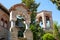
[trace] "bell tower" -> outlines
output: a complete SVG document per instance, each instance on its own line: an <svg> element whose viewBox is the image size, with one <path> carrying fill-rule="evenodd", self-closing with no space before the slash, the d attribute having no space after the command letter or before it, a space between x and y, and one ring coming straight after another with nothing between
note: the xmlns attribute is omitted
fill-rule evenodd
<svg viewBox="0 0 60 40"><path fill-rule="evenodd" d="M44 11L39 12L36 17L36 21L37 23L41 23L42 24L42 28L45 30L48 29L47 23L48 24L49 22L49 29L53 27L53 23L52 16L52 12L51 11L47 11L43 10ZM41 26L41 25L40 24L40 26Z"/></svg>
<svg viewBox="0 0 60 40"><path fill-rule="evenodd" d="M27 7L23 4L18 4L14 5L12 8L11 6L10 13L10 20L11 24L10 31L10 40L26 40L24 39L29 40L33 40L33 34L29 28L30 27L31 19L30 17L31 13L28 9L29 8L25 8ZM23 26L22 24L24 23L25 25L25 29L23 33L24 34L20 34L21 33L23 32L21 30ZM19 14L19 19L21 20L17 20L17 18L17 17ZM15 25L16 23L16 21L20 21L17 23L17 25ZM19 34L19 36L17 35ZM22 37L22 38L21 39L21 37Z"/></svg>

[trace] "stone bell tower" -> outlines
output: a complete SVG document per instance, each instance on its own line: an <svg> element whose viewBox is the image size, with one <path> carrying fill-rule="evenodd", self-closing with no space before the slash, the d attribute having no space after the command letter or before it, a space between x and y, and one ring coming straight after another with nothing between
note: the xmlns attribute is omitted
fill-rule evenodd
<svg viewBox="0 0 60 40"><path fill-rule="evenodd" d="M12 8L11 6L10 13L10 20L11 24L10 31L10 40L19 40L17 34L18 36L18 31L20 30L18 26L15 25L15 23L17 19L17 17L15 16L20 15L22 17L19 17L24 19L24 23L26 27L24 32L23 35L24 33L23 37L24 35L23 39L20 40L24 40L25 37L26 39L27 40L33 40L33 35L30 29L29 28L29 27L31 20L30 16L31 12L27 9L29 8L26 8L24 4L18 4L14 5Z"/></svg>
<svg viewBox="0 0 60 40"><path fill-rule="evenodd" d="M47 22L49 21L50 28L54 27L53 26L52 14L52 12L51 11L47 11L43 10L44 11L39 12L36 17L36 21L39 23L43 22L42 23L42 27L44 30L48 29L47 26Z"/></svg>

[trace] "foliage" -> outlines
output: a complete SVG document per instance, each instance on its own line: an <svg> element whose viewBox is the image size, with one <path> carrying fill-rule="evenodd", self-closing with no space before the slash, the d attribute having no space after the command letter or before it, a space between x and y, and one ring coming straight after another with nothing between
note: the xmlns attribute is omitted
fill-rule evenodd
<svg viewBox="0 0 60 40"><path fill-rule="evenodd" d="M58 25L55 23L54 22L53 29L53 35L56 39L60 40L60 36L59 31L57 27Z"/></svg>
<svg viewBox="0 0 60 40"><path fill-rule="evenodd" d="M44 36L42 38L42 40L55 40L52 34L48 33L44 34Z"/></svg>
<svg viewBox="0 0 60 40"><path fill-rule="evenodd" d="M52 0L50 1L54 4L56 4L58 10L60 10L60 0Z"/></svg>
<svg viewBox="0 0 60 40"><path fill-rule="evenodd" d="M35 25L35 26L31 24L30 29L32 30L33 34L33 39L36 40L41 40L41 38L44 34L44 33L43 29L38 25L40 24Z"/></svg>
<svg viewBox="0 0 60 40"><path fill-rule="evenodd" d="M37 37L36 32L36 26L31 24L30 27L31 31L32 29L33 35L33 40L36 40L36 35Z"/></svg>
<svg viewBox="0 0 60 40"><path fill-rule="evenodd" d="M31 5L34 1L35 0L33 0L22 0L22 3L26 3L25 4L29 9Z"/></svg>

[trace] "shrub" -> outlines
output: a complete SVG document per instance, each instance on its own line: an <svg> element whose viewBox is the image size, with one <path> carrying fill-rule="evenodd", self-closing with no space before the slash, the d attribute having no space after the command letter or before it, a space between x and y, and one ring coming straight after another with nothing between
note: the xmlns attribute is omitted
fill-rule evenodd
<svg viewBox="0 0 60 40"><path fill-rule="evenodd" d="M42 40L55 40L55 39L52 34L48 33L44 34L44 36L42 38Z"/></svg>

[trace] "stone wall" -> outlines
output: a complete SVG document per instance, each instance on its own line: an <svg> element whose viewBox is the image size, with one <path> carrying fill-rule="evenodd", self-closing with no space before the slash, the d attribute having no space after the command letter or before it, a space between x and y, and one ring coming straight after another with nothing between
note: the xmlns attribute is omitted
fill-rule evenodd
<svg viewBox="0 0 60 40"><path fill-rule="evenodd" d="M3 40L1 39L8 40L8 33L9 31L4 28L0 26L0 39Z"/></svg>
<svg viewBox="0 0 60 40"><path fill-rule="evenodd" d="M3 26L7 29L9 29L10 25L9 27L9 15L6 14L8 13L6 13L2 10L0 8L0 26L2 24L1 21L5 24ZM2 18L3 20L4 21L1 20ZM6 28L5 26L6 23Z"/></svg>

